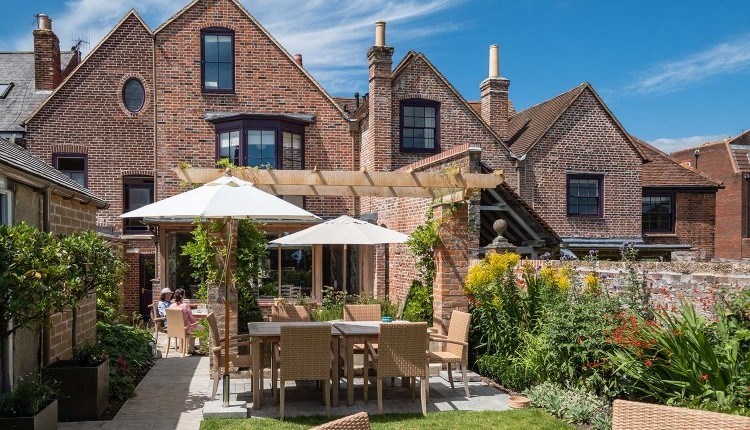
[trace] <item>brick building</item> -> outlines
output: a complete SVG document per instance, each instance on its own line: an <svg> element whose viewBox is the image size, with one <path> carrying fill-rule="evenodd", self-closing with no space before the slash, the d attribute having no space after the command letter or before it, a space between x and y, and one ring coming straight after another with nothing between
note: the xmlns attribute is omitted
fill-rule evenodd
<svg viewBox="0 0 750 430"><path fill-rule="evenodd" d="M0 137L0 224L11 225L23 222L44 231L60 234L96 229L96 212L107 207L106 202L65 175L52 168L20 146ZM30 373L36 373L40 366L62 359L69 359L71 355L71 312L59 312L50 317L48 328L37 327L22 329L14 333L12 341L12 358L0 357L0 372L9 371L15 380ZM77 335L78 342L93 341L96 337L96 300L94 295L81 301L78 312ZM42 354L42 363L40 363L40 350Z"/></svg>
<svg viewBox="0 0 750 430"><path fill-rule="evenodd" d="M739 259L750 258L750 130L737 136L720 141L706 143L670 154L674 159L679 160L682 164L722 182L724 187L717 194L715 215L716 221L715 257L725 259Z"/></svg>
<svg viewBox="0 0 750 430"><path fill-rule="evenodd" d="M152 32L134 10L127 14L25 122L30 150L54 166L61 156L81 160L85 168L79 177L95 192L112 203L97 220L124 241L131 269L125 288L126 312L141 311L151 300L151 278L156 277L160 286L192 288L193 283L180 249L189 238L190 220L178 220L150 228L138 221L121 222L119 214L181 191L180 182L174 169L186 162L194 167L213 168L217 159L226 158L239 166L328 170L474 172L505 171L506 184L469 196L466 203L434 209L435 215L453 215L467 225L466 236L458 230L438 253L441 297L460 304L460 285L469 261L494 239L493 222L502 217L508 225L507 238L528 256L559 249L560 239L572 250L577 241L587 247L616 247L626 240L642 243L642 169L647 157L587 83L551 100L516 114L508 95L510 80L500 77L497 47L491 47L490 76L480 84L481 102L467 102L423 54L411 51L393 68L393 49L385 43L385 23L376 23L376 44L367 52L370 91L365 98L332 98L303 67L301 56L291 56L236 0L195 0ZM342 248L323 247L324 284L340 286L343 275L358 293L357 270L376 274L372 292L402 301L415 274L405 246L381 246L366 252L350 246L348 260L361 262L342 275ZM434 203L431 199L308 196L282 196L325 218L346 214L366 218L408 234L423 222ZM270 238L303 226L267 225ZM309 253L305 250L295 272L305 272ZM566 200L566 189L575 191L576 203ZM687 243L663 247L665 254ZM163 264L152 266L156 252ZM293 261L289 252L281 268ZM602 157L603 144L609 156Z"/></svg>

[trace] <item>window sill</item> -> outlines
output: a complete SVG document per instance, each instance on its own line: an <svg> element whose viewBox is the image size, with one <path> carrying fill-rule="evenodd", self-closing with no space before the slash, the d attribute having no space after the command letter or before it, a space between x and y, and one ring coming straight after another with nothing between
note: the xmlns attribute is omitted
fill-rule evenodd
<svg viewBox="0 0 750 430"><path fill-rule="evenodd" d="M442 152L438 149L416 149L400 148L400 152L402 153L419 154L436 154Z"/></svg>
<svg viewBox="0 0 750 430"><path fill-rule="evenodd" d="M132 240L137 240L150 239L154 238L154 235L150 233L144 232L124 232L120 235L121 239Z"/></svg>
<svg viewBox="0 0 750 430"><path fill-rule="evenodd" d="M643 236L649 238L676 238L677 234L676 233L668 232L645 232L644 231Z"/></svg>
<svg viewBox="0 0 750 430"><path fill-rule="evenodd" d="M577 220L603 220L606 218L605 217L598 215L574 215L568 214L567 217L568 219Z"/></svg>

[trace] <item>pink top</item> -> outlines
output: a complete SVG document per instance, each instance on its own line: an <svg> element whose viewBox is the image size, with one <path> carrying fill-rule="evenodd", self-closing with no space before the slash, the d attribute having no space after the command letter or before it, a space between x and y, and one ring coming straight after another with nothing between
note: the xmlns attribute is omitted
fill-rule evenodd
<svg viewBox="0 0 750 430"><path fill-rule="evenodd" d="M189 305L185 304L179 304L175 302L171 304L170 309L181 309L184 323L186 327L186 333L190 334L194 331L195 327L196 319L192 313L191 309L190 309Z"/></svg>

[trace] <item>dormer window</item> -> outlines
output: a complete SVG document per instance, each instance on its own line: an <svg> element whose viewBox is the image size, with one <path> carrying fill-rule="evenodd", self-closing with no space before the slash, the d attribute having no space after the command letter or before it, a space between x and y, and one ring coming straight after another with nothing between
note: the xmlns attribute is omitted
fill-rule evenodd
<svg viewBox="0 0 750 430"><path fill-rule="evenodd" d="M218 28L204 29L201 34L202 91L209 92L230 93L234 92L235 81L234 70L234 32L228 29Z"/></svg>
<svg viewBox="0 0 750 430"><path fill-rule="evenodd" d="M14 85L14 83L13 82L10 82L6 83L0 83L0 99L5 99L8 94Z"/></svg>
<svg viewBox="0 0 750 430"><path fill-rule="evenodd" d="M410 99L401 101L400 114L400 147L402 152L439 152L439 102L421 99Z"/></svg>

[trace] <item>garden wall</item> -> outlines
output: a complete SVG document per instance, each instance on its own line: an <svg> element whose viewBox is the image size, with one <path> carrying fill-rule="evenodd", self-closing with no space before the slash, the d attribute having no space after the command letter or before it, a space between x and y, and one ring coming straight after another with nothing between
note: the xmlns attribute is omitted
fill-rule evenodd
<svg viewBox="0 0 750 430"><path fill-rule="evenodd" d="M635 268L645 281L651 295L653 304L673 304L683 299L690 299L700 310L711 312L707 307L715 298L714 293L744 289L750 289L750 264L739 262L710 262L680 261L678 262L634 262ZM623 262L605 261L589 262L583 261L563 262L557 261L523 260L519 265L532 264L538 267L545 264L551 264L558 267L564 264L570 264L583 276L595 269L599 274L603 284L611 291L621 291L624 286L624 274L626 269Z"/></svg>

